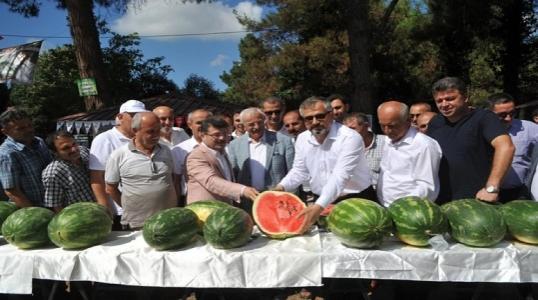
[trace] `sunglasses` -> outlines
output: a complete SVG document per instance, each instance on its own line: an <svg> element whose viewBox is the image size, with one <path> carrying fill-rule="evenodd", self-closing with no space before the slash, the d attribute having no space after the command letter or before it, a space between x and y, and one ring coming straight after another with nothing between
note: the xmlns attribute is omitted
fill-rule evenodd
<svg viewBox="0 0 538 300"><path fill-rule="evenodd" d="M303 118L305 122L309 122L309 123L313 121L314 119L314 118L319 121L323 121L329 112L324 112L326 113L321 113L314 115L310 116L306 116Z"/></svg>
<svg viewBox="0 0 538 300"><path fill-rule="evenodd" d="M516 115L516 111L511 111L509 112L504 112L496 113L496 114L500 119L504 119L508 116L512 117L512 118Z"/></svg>
<svg viewBox="0 0 538 300"><path fill-rule="evenodd" d="M281 110L276 110L272 111L265 111L264 113L268 116L272 116L273 114L278 115L282 114L281 113Z"/></svg>

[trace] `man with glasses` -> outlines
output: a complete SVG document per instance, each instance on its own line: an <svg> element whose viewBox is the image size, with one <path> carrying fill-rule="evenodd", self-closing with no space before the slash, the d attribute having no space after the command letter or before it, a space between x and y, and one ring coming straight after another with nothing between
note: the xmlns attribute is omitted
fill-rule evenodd
<svg viewBox="0 0 538 300"><path fill-rule="evenodd" d="M454 77L445 77L432 85L432 94L440 114L434 117L430 122L427 133L439 143L443 154L439 172L440 188L439 196L436 202L441 204L453 200L467 198L476 198L484 201L493 202L498 200L499 187L503 178L510 166L514 152L514 146L508 134L496 115L489 111L470 107L466 84L461 79Z"/></svg>
<svg viewBox="0 0 538 300"><path fill-rule="evenodd" d="M174 188L172 175L173 171L173 161L170 149L165 145L159 143L161 126L159 118L151 112L136 113L132 120L133 139L113 152L107 161L105 174L106 190L113 200L124 209L121 221L124 230L140 230L146 219L159 211L177 206L177 194ZM122 186L121 192L118 187L120 182Z"/></svg>
<svg viewBox="0 0 538 300"><path fill-rule="evenodd" d="M371 185L370 171L364 153L364 143L360 135L353 130L339 123L334 122L330 103L321 97L310 97L301 104L299 110L308 130L298 136L295 147L296 152L293 166L290 171L274 189L278 191L292 191L305 182L309 182L313 192L317 198L314 203L306 208L301 214L305 216L305 222L300 232L308 230L310 226L316 222L323 209L331 203L336 203L345 199L357 197L376 200L376 194Z"/></svg>
<svg viewBox="0 0 538 300"><path fill-rule="evenodd" d="M98 203L108 208L114 216L114 230L121 230L120 220L122 212L121 207L116 204L113 200L108 197L105 190L105 181L104 179L106 162L112 152L116 149L128 143L133 136L131 125L132 117L139 112L146 112L144 103L137 100L128 100L120 106L119 112L116 117L118 124L114 127L96 136L92 142L90 150L89 164L90 174L90 180L92 189Z"/></svg>
<svg viewBox="0 0 538 300"><path fill-rule="evenodd" d="M267 118L266 127L267 130L275 132L279 132L286 135L289 135L285 127L282 126L282 119L285 112L286 108L285 102L281 99L274 96L272 96L265 99L261 102L260 108L265 114Z"/></svg>
<svg viewBox="0 0 538 300"><path fill-rule="evenodd" d="M497 93L488 97L489 109L494 112L505 126L515 147L515 152L511 166L502 182L499 197L502 202L517 199L529 199L529 192L525 185L529 171L533 151L537 143L538 137L538 125L531 122L514 118L516 114L514 97L506 93Z"/></svg>
<svg viewBox="0 0 538 300"><path fill-rule="evenodd" d="M210 111L203 109L198 109L189 113L187 117L187 125L190 129L192 133L192 137L189 139L175 146L171 149L175 164L174 166L175 182L175 186L180 190L181 198L179 206L183 206L185 197L187 196L185 176L185 161L188 154L202 142L201 126L203 121L212 116Z"/></svg>
<svg viewBox="0 0 538 300"><path fill-rule="evenodd" d="M226 153L225 149L229 139L228 125L223 119L211 117L203 121L201 127L201 134L202 140L199 146L194 149L188 156L186 161L187 203L192 203L198 201L212 199L222 201L231 204L243 201L253 201L259 193L255 188L236 183L230 161Z"/></svg>
<svg viewBox="0 0 538 300"><path fill-rule="evenodd" d="M409 114L411 119L411 125L416 128L418 128L418 126L417 122L420 115L426 112L432 112L431 105L425 102L418 102L413 104L412 104L409 110Z"/></svg>

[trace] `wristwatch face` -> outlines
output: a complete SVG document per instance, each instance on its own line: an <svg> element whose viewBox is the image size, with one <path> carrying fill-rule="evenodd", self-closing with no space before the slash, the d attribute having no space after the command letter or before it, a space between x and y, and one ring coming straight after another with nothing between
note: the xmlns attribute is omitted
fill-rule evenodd
<svg viewBox="0 0 538 300"><path fill-rule="evenodd" d="M488 186L486 189L487 192L490 193L494 193L498 192L497 188L494 186Z"/></svg>

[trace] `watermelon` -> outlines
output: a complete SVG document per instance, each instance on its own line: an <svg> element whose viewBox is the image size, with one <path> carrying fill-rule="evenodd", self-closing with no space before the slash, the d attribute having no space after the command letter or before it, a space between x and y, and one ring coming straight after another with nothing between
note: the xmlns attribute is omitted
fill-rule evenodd
<svg viewBox="0 0 538 300"><path fill-rule="evenodd" d="M253 223L252 219L248 213L241 209L233 207L217 208L206 220L203 231L205 240L215 248L222 249L228 249L240 247L246 244L250 239L253 228Z"/></svg>
<svg viewBox="0 0 538 300"><path fill-rule="evenodd" d="M538 202L526 200L514 200L501 206L501 212L508 228L508 230L513 237L520 241L531 244L538 244Z"/></svg>
<svg viewBox="0 0 538 300"><path fill-rule="evenodd" d="M344 245L357 248L372 248L380 246L384 237L390 234L392 227L392 222L388 212L385 208L370 200L357 198L352 198L343 201L335 205L328 217L328 228Z"/></svg>
<svg viewBox="0 0 538 300"><path fill-rule="evenodd" d="M296 218L296 215L302 211L306 207L303 201L294 194L286 192L268 191L260 193L254 201L253 208L253 216L258 228L270 238L283 239L293 236L298 235L303 223L305 222L304 217Z"/></svg>
<svg viewBox="0 0 538 300"><path fill-rule="evenodd" d="M112 221L105 207L93 202L79 202L70 205L61 210L52 220L48 225L48 234L51 241L56 245L65 249L82 249L99 244L106 240L112 228Z"/></svg>
<svg viewBox="0 0 538 300"><path fill-rule="evenodd" d="M445 233L448 229L448 224L446 218L438 205L428 200L428 199L412 196L400 198L395 201L389 206L388 210L396 228L396 236L402 241L410 245L423 247L428 245L428 241L433 235Z"/></svg>
<svg viewBox="0 0 538 300"><path fill-rule="evenodd" d="M198 219L195 213L186 208L174 207L158 212L146 220L143 227L143 237L148 245L160 251L182 248L195 241L197 237L198 227Z"/></svg>
<svg viewBox="0 0 538 300"><path fill-rule="evenodd" d="M206 200L202 201L197 201L190 204L184 207L192 211L196 214L198 218L199 232L201 235L203 232L203 226L207 218L215 209L223 207L230 207L230 205L224 202L216 200Z"/></svg>
<svg viewBox="0 0 538 300"><path fill-rule="evenodd" d="M48 209L40 207L27 207L18 210L11 214L4 222L2 226L2 233L5 239L11 244L21 249L30 249L51 244L47 233L47 225L52 220L54 213Z"/></svg>
<svg viewBox="0 0 538 300"><path fill-rule="evenodd" d="M505 222L500 212L495 205L486 203L475 199L463 199L454 201L444 204L441 208L448 219L451 236L457 241L463 244L474 247L492 247L503 239L507 230Z"/></svg>
<svg viewBox="0 0 538 300"><path fill-rule="evenodd" d="M0 201L0 228L7 217L18 209L18 207L13 203L12 202Z"/></svg>

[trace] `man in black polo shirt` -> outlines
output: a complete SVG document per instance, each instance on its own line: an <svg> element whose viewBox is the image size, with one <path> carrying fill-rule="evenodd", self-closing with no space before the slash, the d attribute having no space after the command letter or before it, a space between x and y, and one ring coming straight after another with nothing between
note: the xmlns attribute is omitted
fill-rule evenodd
<svg viewBox="0 0 538 300"><path fill-rule="evenodd" d="M445 77L434 84L432 88L433 97L440 113L431 120L427 133L440 144L443 154L440 169L440 191L437 203L441 203L464 198L475 198L485 201L494 202L498 200L499 186L511 163L515 149L505 128L494 113L482 109L470 107L465 83L457 77Z"/></svg>

